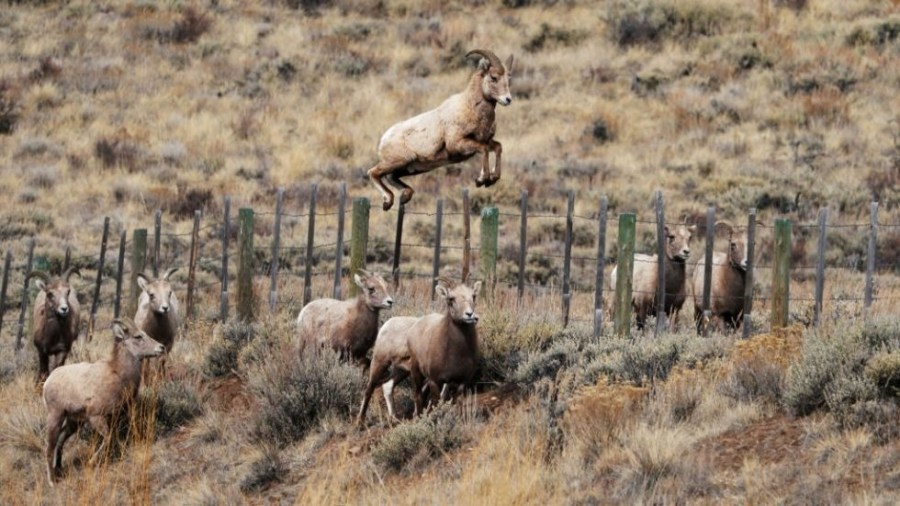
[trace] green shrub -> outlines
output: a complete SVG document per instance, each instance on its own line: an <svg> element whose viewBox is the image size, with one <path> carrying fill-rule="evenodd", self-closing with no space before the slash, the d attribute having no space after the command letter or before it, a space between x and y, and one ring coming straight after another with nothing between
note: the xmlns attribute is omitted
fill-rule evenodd
<svg viewBox="0 0 900 506"><path fill-rule="evenodd" d="M180 381L167 381L161 385L157 391L156 420L155 430L158 435L164 435L181 426L203 413L203 405L197 392L192 386Z"/></svg>
<svg viewBox="0 0 900 506"><path fill-rule="evenodd" d="M888 397L900 397L900 350L896 350L891 352L884 352L875 354L868 362L865 369L865 374L868 379L873 382L883 396Z"/></svg>
<svg viewBox="0 0 900 506"><path fill-rule="evenodd" d="M372 450L371 454L374 462L379 469L387 469L393 471L413 470L419 468L427 461L459 446L464 438L457 415L458 407L445 402L414 422L398 425L385 435Z"/></svg>
<svg viewBox="0 0 900 506"><path fill-rule="evenodd" d="M238 370L238 359L242 349L255 338L261 327L257 324L238 321L233 321L223 325L221 329L221 338L211 345L205 358L202 370L207 377L216 378L227 376Z"/></svg>

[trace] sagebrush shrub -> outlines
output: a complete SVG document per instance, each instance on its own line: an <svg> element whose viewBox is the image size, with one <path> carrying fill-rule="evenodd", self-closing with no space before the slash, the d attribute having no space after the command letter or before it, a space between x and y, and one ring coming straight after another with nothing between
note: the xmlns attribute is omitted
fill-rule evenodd
<svg viewBox="0 0 900 506"><path fill-rule="evenodd" d="M166 434L190 421L203 413L203 405L197 391L190 385L182 381L167 381L160 386L157 391L156 418L156 433L160 435Z"/></svg>
<svg viewBox="0 0 900 506"><path fill-rule="evenodd" d="M457 447L462 443L463 435L458 418L458 407L446 403L440 405L425 415L412 422L399 425L386 434L373 449L371 453L373 460L378 468L399 471L418 468L425 461Z"/></svg>

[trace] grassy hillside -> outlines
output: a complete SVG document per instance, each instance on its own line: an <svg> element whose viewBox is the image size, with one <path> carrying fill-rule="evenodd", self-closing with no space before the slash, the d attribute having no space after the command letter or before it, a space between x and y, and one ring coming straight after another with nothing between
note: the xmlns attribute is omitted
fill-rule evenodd
<svg viewBox="0 0 900 506"><path fill-rule="evenodd" d="M493 204L514 212L524 188L536 213L560 214L568 190L576 190L578 215L592 217L600 195L609 196L612 214L629 210L651 220L654 191L664 191L669 221L695 217L713 203L722 217L740 222L752 206L765 224L780 216L808 225L825 205L835 226L867 222L870 201L880 201L879 222L900 224L900 10L896 1L851 0L730 2L714 1L383 1L157 2L112 0L105 2L12 1L0 8L0 242L22 265L27 237L54 263L70 245L77 256L95 256L103 217L110 216L114 233L152 226L152 214L161 208L167 232L187 233L194 208L219 217L226 194L239 206L271 211L275 187L284 187L288 212L304 211L309 184L320 183L320 208L333 211L339 182L347 182L350 195L380 199L366 177L383 130L462 89L474 63L463 58L474 47L515 55L512 106L498 109L497 139L503 143L504 177L490 189L474 188L478 159L408 180L417 191L409 209L429 213L438 195L457 207L461 188L470 187L475 206ZM730 336L699 338L688 331L630 341L590 339L588 294L575 300L576 324L565 330L558 325L558 298L537 291L519 308L506 293L480 307L484 357L479 394L392 427L378 398L363 431L351 423L365 381L361 372L330 357L297 357L290 340L299 286L283 287L291 302L260 324L217 323L214 268L201 271L200 317L188 323L170 361L170 376L142 392L134 418L121 421L123 444L98 466L86 463L96 439L88 432L69 440L65 461L69 476L51 491L42 466L44 409L34 385L34 351L9 352L10 330L5 324L0 362L0 503L127 503L576 503L896 503L900 494L900 444L897 431L900 330L894 308L900 229L880 229L876 314L864 324L859 298L866 237L863 226L829 230L828 318L821 331L796 326L741 342ZM394 315L429 312L429 283L411 277L402 286ZM540 252L559 253L558 229L532 219L529 232ZM109 331L103 326L93 342L77 344L73 361L100 358L108 352ZM802 267L814 252L813 228L797 228L794 258ZM376 238L391 238L394 217L374 207L371 228ZM407 241L426 244L433 233L424 219L408 227ZM517 230L501 235L501 262L511 262ZM793 294L803 300L812 292L809 277L799 272ZM590 256L596 233L582 223L584 256ZM558 283L558 274L531 272L529 282ZM793 321L808 322L808 302L792 307ZM410 268L428 270L430 257L412 254ZM411 415L410 391L400 389L401 413ZM167 248L182 262L185 245L175 239ZM272 218L262 216L256 232L267 237ZM201 255L216 256L213 230ZM640 233L639 249L652 245L653 234ZM326 235L335 227L326 217L317 230ZM575 278L591 277L590 261Z"/></svg>

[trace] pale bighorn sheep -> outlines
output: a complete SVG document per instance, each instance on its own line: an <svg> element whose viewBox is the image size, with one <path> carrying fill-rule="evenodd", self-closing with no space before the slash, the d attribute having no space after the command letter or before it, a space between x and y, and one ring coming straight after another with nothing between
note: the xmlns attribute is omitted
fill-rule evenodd
<svg viewBox="0 0 900 506"><path fill-rule="evenodd" d="M373 352L372 364L357 423L362 427L371 396L375 388L382 386L390 417L395 418L392 399L393 387L408 376L412 378L414 391L415 414L422 413L425 392L430 392L431 398L445 400L453 385L459 390L471 385L476 373L479 359L479 346L476 325L479 318L475 312L475 300L482 283L477 281L471 289L464 284L458 284L447 278L441 276L435 290L446 305L444 312L430 314L421 318L409 317L395 317L387 321L378 335Z"/></svg>
<svg viewBox="0 0 900 506"><path fill-rule="evenodd" d="M482 57L465 90L448 98L438 107L392 126L381 137L378 148L379 162L367 172L383 197L383 210L390 210L394 201L394 195L382 181L383 176L394 186L402 191L400 199L402 205L410 200L415 191L399 178L430 171L445 165L462 162L479 153L483 155L481 171L476 181L477 186L492 186L501 176L501 144L493 139L496 130L495 109L497 103L506 106L512 102L509 83L513 62L512 54L504 65L493 52L476 48L465 56L478 55ZM495 153L495 166L489 170L489 152Z"/></svg>
<svg viewBox="0 0 900 506"><path fill-rule="evenodd" d="M368 365L367 354L374 344L378 331L380 310L393 308L393 301L387 284L382 276L361 269L354 277L354 281L359 288L358 297L344 301L329 298L312 301L303 308L297 318L298 337L301 348L320 346L326 346L341 353L343 358L353 360L365 366Z"/></svg>
<svg viewBox="0 0 900 506"><path fill-rule="evenodd" d="M743 319L744 301L748 260L748 244L746 228L736 229L728 222L720 221L715 226L727 231L729 235L729 246L727 252L714 252L712 259L712 266L710 302L711 324L718 320L717 329L723 326L731 331L739 328ZM704 276L706 263L704 258L699 261L694 271L693 280L693 296L695 308L695 323L700 333L704 324L702 307Z"/></svg>
<svg viewBox="0 0 900 506"><path fill-rule="evenodd" d="M27 275L29 279L36 278L36 285L40 290L35 298L33 310L33 322L34 326L33 339L39 358L38 382L45 380L52 369L64 364L74 342L78 337L80 325L80 308L76 292L70 283L71 274L81 275L77 268L69 268L60 277L51 279L45 272L34 271ZM51 366L51 357L57 357L52 367Z"/></svg>
<svg viewBox="0 0 900 506"><path fill-rule="evenodd" d="M666 243L665 248L665 294L664 309L673 329L677 326L678 315L687 297L686 282L686 262L690 254L690 242L696 226L677 225L673 231L669 226L665 226ZM634 256L632 305L635 312L637 328L643 330L648 315L656 314L658 304L657 300L658 284L658 255L649 255L637 253ZM617 274L617 266L611 272L610 287L615 290Z"/></svg>
<svg viewBox="0 0 900 506"><path fill-rule="evenodd" d="M164 347L138 328L131 319L116 319L113 323L114 345L109 359L91 363L86 362L58 367L48 377L43 387L43 399L48 412L46 457L48 477L52 486L62 470L62 453L65 442L82 424L87 423L102 436L103 441L90 460L94 461L112 437L110 426L111 417L119 413L126 403L136 397L141 379L141 362L143 358L157 356L165 351Z"/></svg>
<svg viewBox="0 0 900 506"><path fill-rule="evenodd" d="M137 282L142 291L134 319L137 326L155 340L165 347L166 352L160 359L160 366L164 371L167 356L172 350L178 329L179 319L179 303L169 278L179 268L170 268L161 278L150 281L143 273L136 274Z"/></svg>

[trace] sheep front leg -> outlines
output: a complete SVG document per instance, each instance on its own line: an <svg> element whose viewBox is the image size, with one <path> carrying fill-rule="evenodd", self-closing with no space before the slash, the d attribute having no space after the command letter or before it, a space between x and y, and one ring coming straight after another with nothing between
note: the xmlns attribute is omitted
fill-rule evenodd
<svg viewBox="0 0 900 506"><path fill-rule="evenodd" d="M463 155L467 157L474 153L482 153L482 166L479 175L476 180L476 186L479 187L486 185L489 178L489 153L491 148L489 144L483 143L470 138L463 138L451 143L448 139L446 149L449 154L451 158L455 155Z"/></svg>
<svg viewBox="0 0 900 506"><path fill-rule="evenodd" d="M108 445L112 436L110 428L105 417L101 415L89 417L89 421L91 425L100 435L102 439L100 445L89 460L89 464L93 465L97 463L97 460L101 453Z"/></svg>
<svg viewBox="0 0 900 506"><path fill-rule="evenodd" d="M495 164L493 168L490 172L490 175L488 179L484 184L487 188L496 183L501 178L501 164L502 146L499 142L491 140L490 143L490 150L494 152L495 156ZM487 163L487 153L485 156L485 166Z"/></svg>

